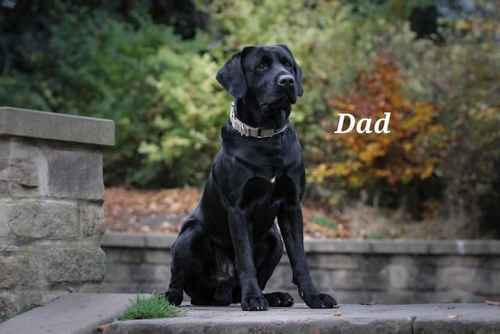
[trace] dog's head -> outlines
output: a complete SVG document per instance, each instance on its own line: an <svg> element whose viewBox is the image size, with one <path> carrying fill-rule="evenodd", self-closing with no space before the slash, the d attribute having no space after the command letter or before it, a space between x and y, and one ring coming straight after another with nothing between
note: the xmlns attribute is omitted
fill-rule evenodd
<svg viewBox="0 0 500 334"><path fill-rule="evenodd" d="M219 71L217 75L218 82L236 99L252 99L262 112L270 112L278 110L285 110L289 112L292 106L303 93L302 78L302 72L288 47L280 44L281 45L259 46L252 46L246 47L231 58L225 64Z"/></svg>

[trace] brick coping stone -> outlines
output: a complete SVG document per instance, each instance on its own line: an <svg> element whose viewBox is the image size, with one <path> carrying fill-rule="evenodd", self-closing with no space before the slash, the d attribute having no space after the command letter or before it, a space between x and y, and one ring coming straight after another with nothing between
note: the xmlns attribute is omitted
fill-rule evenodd
<svg viewBox="0 0 500 334"><path fill-rule="evenodd" d="M309 253L339 253L400 254L431 255L500 255L500 240L405 240L401 239L389 240L369 240L347 239L314 239L305 241L305 250ZM176 235L132 234L120 232L109 232L104 235L102 242L102 247L145 248L169 249L175 240Z"/></svg>
<svg viewBox="0 0 500 334"><path fill-rule="evenodd" d="M114 122L110 120L65 114L46 112L17 108L0 106L0 136L17 136L50 140L54 140L77 143L105 146L113 146L115 141L115 127Z"/></svg>
<svg viewBox="0 0 500 334"><path fill-rule="evenodd" d="M66 295L45 306L26 312L0 324L0 333L4 334L83 333L95 333L100 332L105 334L128 333L155 333L162 334L191 333L195 334L258 333L280 334L309 333L361 333L365 334L378 333L448 333L452 334L473 333L500 333L500 307L486 304L425 304L403 305L342 305L335 309L309 309L303 304L297 304L291 308L273 308L264 312L242 312L238 304L227 307L194 307L187 304L181 307L183 311L180 317L160 319L124 321L114 321L126 308L134 295L126 294L86 294L79 293Z"/></svg>

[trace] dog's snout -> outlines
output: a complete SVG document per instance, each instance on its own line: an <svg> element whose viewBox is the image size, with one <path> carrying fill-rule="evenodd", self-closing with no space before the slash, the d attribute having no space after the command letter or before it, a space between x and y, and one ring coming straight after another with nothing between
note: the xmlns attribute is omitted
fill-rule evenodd
<svg viewBox="0 0 500 334"><path fill-rule="evenodd" d="M290 87L294 86L295 82L294 81L294 77L290 75L286 74L287 75L280 75L278 78L278 85L284 87Z"/></svg>

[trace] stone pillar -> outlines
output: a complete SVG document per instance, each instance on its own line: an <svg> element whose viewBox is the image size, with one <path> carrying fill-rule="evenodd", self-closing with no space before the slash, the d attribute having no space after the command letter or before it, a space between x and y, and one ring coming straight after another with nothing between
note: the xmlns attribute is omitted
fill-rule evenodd
<svg viewBox="0 0 500 334"><path fill-rule="evenodd" d="M4 107L0 107L0 320L32 307L43 304L62 294L80 290L84 285L101 282L104 275L104 254L100 247L100 238L104 221L103 204L103 149L114 144L114 123L109 120L98 119Z"/></svg>

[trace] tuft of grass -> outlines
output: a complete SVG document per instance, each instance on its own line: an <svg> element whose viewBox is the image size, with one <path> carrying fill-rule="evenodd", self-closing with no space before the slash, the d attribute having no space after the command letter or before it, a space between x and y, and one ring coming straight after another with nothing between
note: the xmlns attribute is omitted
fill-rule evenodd
<svg viewBox="0 0 500 334"><path fill-rule="evenodd" d="M328 218L324 216L320 215L315 215L312 220L312 223L315 224L327 227L332 229L336 229L337 228L337 224L332 221Z"/></svg>
<svg viewBox="0 0 500 334"><path fill-rule="evenodd" d="M138 295L135 300L131 298L131 305L119 319L120 320L149 319L171 317L177 316L181 313L181 309L171 304L161 295L154 294L150 296L142 296Z"/></svg>

